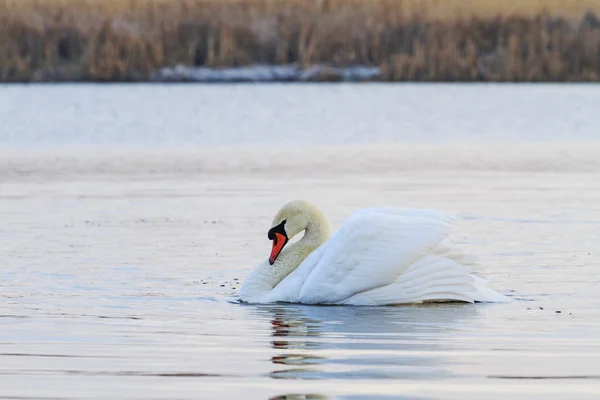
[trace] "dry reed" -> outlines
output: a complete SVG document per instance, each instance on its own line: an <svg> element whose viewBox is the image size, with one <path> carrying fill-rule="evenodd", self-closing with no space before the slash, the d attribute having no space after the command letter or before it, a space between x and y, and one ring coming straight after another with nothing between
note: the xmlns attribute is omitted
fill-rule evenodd
<svg viewBox="0 0 600 400"><path fill-rule="evenodd" d="M379 66L382 72L381 79L392 81L598 81L600 77L600 22L594 14L600 10L597 0L506 0L500 6L478 0L148 0L0 0L0 82L60 81L147 81L158 68L177 65L223 67L263 64L298 64L304 66L319 64L341 67L353 65Z"/></svg>

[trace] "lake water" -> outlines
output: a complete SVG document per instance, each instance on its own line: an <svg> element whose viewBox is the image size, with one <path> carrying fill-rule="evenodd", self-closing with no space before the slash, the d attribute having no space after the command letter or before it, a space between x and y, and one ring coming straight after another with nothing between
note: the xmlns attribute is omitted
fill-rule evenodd
<svg viewBox="0 0 600 400"><path fill-rule="evenodd" d="M596 399L600 387L600 87L537 85L321 85L72 85L0 86L0 399L436 399ZM458 216L451 242L480 258L493 288L517 300L507 304L461 304L395 307L315 307L295 305L241 305L234 302L247 272L269 255L270 243L265 236L273 216L284 201L306 198L322 208L336 229L355 208L379 205L443 209Z"/></svg>

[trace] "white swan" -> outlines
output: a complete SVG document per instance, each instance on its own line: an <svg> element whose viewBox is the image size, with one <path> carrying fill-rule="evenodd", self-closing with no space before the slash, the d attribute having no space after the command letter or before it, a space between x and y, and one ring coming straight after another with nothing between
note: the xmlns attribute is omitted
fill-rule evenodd
<svg viewBox="0 0 600 400"><path fill-rule="evenodd" d="M442 242L450 232L452 217L440 211L387 208L371 208L355 211L331 238L328 220L319 209L306 201L296 200L286 204L278 211L267 237L273 241L270 257L252 271L246 279L241 290L240 300L249 303L269 303L282 302L312 304L365 305L388 305L434 301L503 302L509 299L487 287L484 279L472 275L469 266L475 265L473 258L446 247ZM299 240L286 246L289 240L304 230L304 236Z"/></svg>

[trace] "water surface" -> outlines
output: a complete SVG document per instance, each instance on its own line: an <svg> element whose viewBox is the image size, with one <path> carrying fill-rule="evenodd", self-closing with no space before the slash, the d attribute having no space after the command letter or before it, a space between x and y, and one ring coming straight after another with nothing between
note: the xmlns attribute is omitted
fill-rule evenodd
<svg viewBox="0 0 600 400"><path fill-rule="evenodd" d="M597 134L600 89L591 86L315 85L149 86L51 86L1 86L0 181L0 399L210 399L214 398L471 399L593 399L600 391L600 296L598 288L600 261L600 149ZM234 303L245 275L270 252L266 233L274 213L285 201L305 197L320 206L337 229L355 208L382 205L443 209L458 216L451 243L479 257L494 288L516 299L511 304L441 305L394 307L315 307L295 305L242 305Z"/></svg>

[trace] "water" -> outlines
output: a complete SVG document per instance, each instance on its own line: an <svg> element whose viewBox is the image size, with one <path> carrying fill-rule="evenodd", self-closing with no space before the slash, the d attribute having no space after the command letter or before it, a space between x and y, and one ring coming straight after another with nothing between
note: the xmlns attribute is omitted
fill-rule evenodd
<svg viewBox="0 0 600 400"><path fill-rule="evenodd" d="M600 391L600 295L598 288L600 257L600 143L597 130L600 89L594 86L533 86L377 85L265 86L0 86L0 326L0 399L211 399L215 398L468 399L593 399ZM394 307L314 307L294 305L243 306L234 302L246 273L269 254L266 233L273 215L286 200L305 197L321 207L336 229L353 209L379 204L442 209L458 216L452 243L481 258L492 287L518 300L510 304L446 305Z"/></svg>
<svg viewBox="0 0 600 400"><path fill-rule="evenodd" d="M0 143L7 146L32 145L108 145L159 146L268 144L272 145L373 143L438 141L534 141L597 140L600 121L600 90L591 85L428 85L361 84L357 85L245 85L89 86L83 85L61 86L47 85L31 87L18 85L1 87L0 96L0 119L3 128Z"/></svg>

